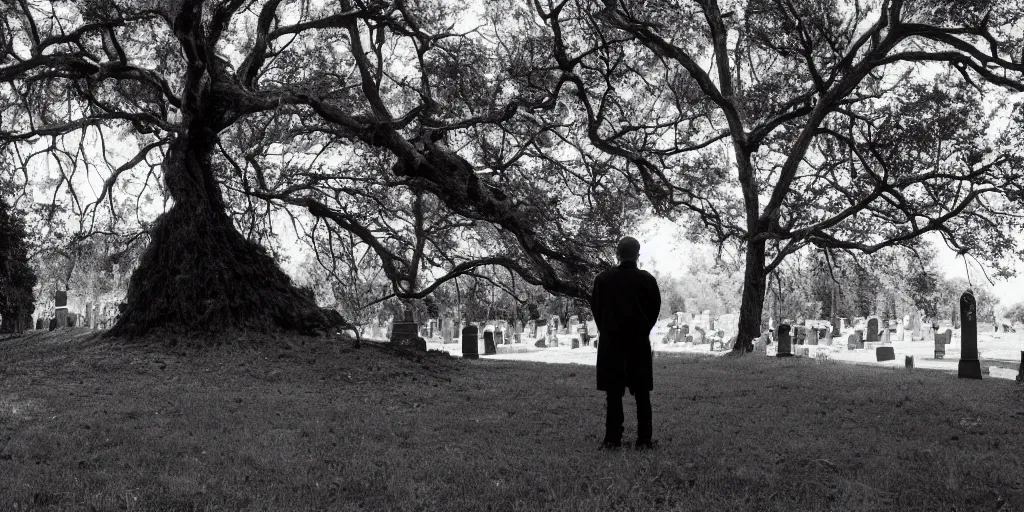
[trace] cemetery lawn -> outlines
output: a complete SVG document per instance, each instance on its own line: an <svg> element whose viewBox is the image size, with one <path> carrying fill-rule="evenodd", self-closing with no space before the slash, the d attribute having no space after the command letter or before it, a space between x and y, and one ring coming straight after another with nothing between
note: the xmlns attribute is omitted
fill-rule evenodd
<svg viewBox="0 0 1024 512"><path fill-rule="evenodd" d="M270 348L216 348L197 352L113 344L71 331L0 339L0 510L284 510L582 510L1024 510L1023 390L1007 380L962 381L946 373L848 365L797 358L656 358L653 402L657 451L597 451L603 428L604 397L595 390L593 367L488 360L464 361L433 353L423 357L401 357L382 344L353 349L347 340L293 337L268 341ZM634 406L626 394L626 440L635 437Z"/></svg>

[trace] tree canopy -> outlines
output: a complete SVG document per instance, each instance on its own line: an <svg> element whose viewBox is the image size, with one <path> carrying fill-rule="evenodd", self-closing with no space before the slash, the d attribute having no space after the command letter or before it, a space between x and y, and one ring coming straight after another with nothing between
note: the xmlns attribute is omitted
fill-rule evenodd
<svg viewBox="0 0 1024 512"><path fill-rule="evenodd" d="M47 163L58 172L46 185L56 199L63 189L83 231L124 220L125 196L143 197L154 174L171 205L146 231L151 241L129 283L128 307L114 334L137 334L158 327L319 329L332 321L292 284L259 243L269 237L272 212L294 216L325 270L342 279L379 269L387 285L382 297L422 299L460 276L487 277L497 266L551 292L586 299L593 274L611 263L611 243L651 213L693 223L694 238L740 249L745 262L738 347L747 346L761 329L768 275L801 249L874 253L936 231L953 249L997 262L1017 253L1021 183L1021 106L1008 92L1022 90L1022 14L1011 1L861 1L490 0L477 4L439 0L168 0L11 1L2 3L4 46L0 53L0 140L28 184L41 185L32 170ZM81 198L91 175L101 177L94 199Z"/></svg>

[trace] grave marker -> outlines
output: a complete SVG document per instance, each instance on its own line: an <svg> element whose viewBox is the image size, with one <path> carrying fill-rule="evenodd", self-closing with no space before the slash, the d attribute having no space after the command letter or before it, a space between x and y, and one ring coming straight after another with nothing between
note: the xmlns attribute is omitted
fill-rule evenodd
<svg viewBox="0 0 1024 512"><path fill-rule="evenodd" d="M484 330L484 339L485 351L484 355L492 355L496 354L496 349L494 335L494 330Z"/></svg>
<svg viewBox="0 0 1024 512"><path fill-rule="evenodd" d="M783 324L779 326L778 343L778 348L776 357L792 357L792 343L790 337L790 332L791 326L788 324Z"/></svg>
<svg viewBox="0 0 1024 512"><path fill-rule="evenodd" d="M867 320L866 341L869 342L876 342L880 340L879 335L879 321L877 317L873 317Z"/></svg>
<svg viewBox="0 0 1024 512"><path fill-rule="evenodd" d="M934 344L935 349L934 354L934 359L943 359L945 352L945 345L951 343L952 331L948 329L943 333L936 334Z"/></svg>
<svg viewBox="0 0 1024 512"><path fill-rule="evenodd" d="M470 359L476 359L479 357L478 350L478 328L474 325L467 325L461 332L463 358Z"/></svg>
<svg viewBox="0 0 1024 512"><path fill-rule="evenodd" d="M972 291L968 290L961 297L960 301L961 323L961 356L958 366L958 378L982 379L982 374L978 355L976 301Z"/></svg>
<svg viewBox="0 0 1024 512"><path fill-rule="evenodd" d="M894 348L890 346L886 347L876 347L876 361L890 361L896 359L895 355Z"/></svg>

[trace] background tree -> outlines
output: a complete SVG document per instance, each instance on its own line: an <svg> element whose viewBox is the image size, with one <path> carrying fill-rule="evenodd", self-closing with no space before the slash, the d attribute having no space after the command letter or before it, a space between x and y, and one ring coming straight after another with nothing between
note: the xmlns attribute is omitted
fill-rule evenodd
<svg viewBox="0 0 1024 512"><path fill-rule="evenodd" d="M808 246L869 253L904 244L928 232L938 232L951 248L996 262L1015 253L1019 219L1011 213L1020 199L1020 141L985 135L992 122L983 105L1001 101L1004 89L1021 90L1024 67L1017 56L1022 37L1020 8L1013 2L977 2L880 0L867 2L754 0L725 3L714 1L566 0L532 3L520 27L550 53L531 68L532 86L572 103L591 148L615 157L610 165L629 176L656 212L671 216L682 211L701 226L701 240L721 245L735 244L744 255L745 267L737 349L749 349L760 331L768 276L789 256Z"/></svg>
<svg viewBox="0 0 1024 512"><path fill-rule="evenodd" d="M4 186L0 188L0 316L3 320L0 324L0 333L12 333L34 328L31 324L31 316L35 307L33 291L37 281L35 273L29 264L28 251L28 239L21 213L13 209L8 203L5 197L9 192L8 187Z"/></svg>

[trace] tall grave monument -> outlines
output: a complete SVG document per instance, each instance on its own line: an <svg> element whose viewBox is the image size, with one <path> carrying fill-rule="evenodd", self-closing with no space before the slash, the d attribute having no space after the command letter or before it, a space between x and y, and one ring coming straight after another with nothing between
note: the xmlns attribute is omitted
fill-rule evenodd
<svg viewBox="0 0 1024 512"><path fill-rule="evenodd" d="M976 301L972 291L968 290L960 297L961 326L961 357L958 367L958 378L982 379L980 362L978 356Z"/></svg>
<svg viewBox="0 0 1024 512"><path fill-rule="evenodd" d="M478 329L476 325L469 324L461 330L461 335L463 358L470 359L478 359L479 355L478 340Z"/></svg>

